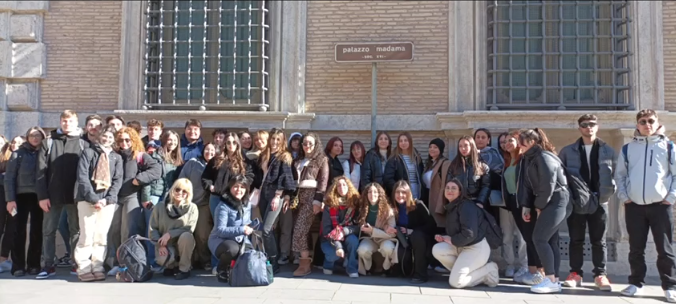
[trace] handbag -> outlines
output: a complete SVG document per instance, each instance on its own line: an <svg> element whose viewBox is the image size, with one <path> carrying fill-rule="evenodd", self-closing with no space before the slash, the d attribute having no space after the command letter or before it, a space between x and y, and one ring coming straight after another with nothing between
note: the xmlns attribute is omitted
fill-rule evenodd
<svg viewBox="0 0 676 304"><path fill-rule="evenodd" d="M240 249L239 255L231 270L229 284L234 287L263 286L267 286L274 282L273 270L268 260L261 238L255 233L251 234L252 238L253 247L247 250L243 243Z"/></svg>
<svg viewBox="0 0 676 304"><path fill-rule="evenodd" d="M489 202L490 206L499 207L506 207L505 201L503 199L501 190L491 190L489 194Z"/></svg>
<svg viewBox="0 0 676 304"><path fill-rule="evenodd" d="M402 233L400 229L400 227L396 227L396 237L399 243L399 245L403 246L406 250L409 246L407 236Z"/></svg>

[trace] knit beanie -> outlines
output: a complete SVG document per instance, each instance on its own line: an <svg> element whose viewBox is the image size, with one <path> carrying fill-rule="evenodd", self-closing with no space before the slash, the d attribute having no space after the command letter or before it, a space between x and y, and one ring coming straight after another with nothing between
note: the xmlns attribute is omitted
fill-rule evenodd
<svg viewBox="0 0 676 304"><path fill-rule="evenodd" d="M437 146L440 151L440 154L443 155L445 147L445 144L443 140L439 138L435 138L428 144L431 145L433 144Z"/></svg>

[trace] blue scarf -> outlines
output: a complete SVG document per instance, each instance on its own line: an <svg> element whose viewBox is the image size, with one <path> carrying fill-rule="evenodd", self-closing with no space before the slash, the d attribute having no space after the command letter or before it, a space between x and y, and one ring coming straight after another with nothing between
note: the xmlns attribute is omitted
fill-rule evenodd
<svg viewBox="0 0 676 304"><path fill-rule="evenodd" d="M405 227L409 226L408 225L408 217L407 213L406 204L401 204L397 203L398 209L399 218L398 219L398 226Z"/></svg>

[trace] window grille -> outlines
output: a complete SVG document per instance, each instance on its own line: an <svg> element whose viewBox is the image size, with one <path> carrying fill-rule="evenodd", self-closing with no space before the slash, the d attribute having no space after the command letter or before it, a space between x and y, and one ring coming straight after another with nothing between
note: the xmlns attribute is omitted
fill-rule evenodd
<svg viewBox="0 0 676 304"><path fill-rule="evenodd" d="M147 1L146 20L146 43L145 64L144 109L248 109L266 111L268 107L267 95L269 79L269 33L267 1Z"/></svg>
<svg viewBox="0 0 676 304"><path fill-rule="evenodd" d="M487 92L487 108L492 110L505 109L606 109L631 109L632 86L629 7L631 1L622 0L618 1L488 1L488 30L487 51L488 55Z"/></svg>

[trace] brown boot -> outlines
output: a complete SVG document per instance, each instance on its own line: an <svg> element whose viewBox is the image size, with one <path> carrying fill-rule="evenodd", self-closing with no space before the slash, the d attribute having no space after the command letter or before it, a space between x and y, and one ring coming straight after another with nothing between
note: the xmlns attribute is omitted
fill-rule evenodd
<svg viewBox="0 0 676 304"><path fill-rule="evenodd" d="M299 261L299 266L293 273L294 277L301 277L309 275L311 272L311 258L300 258Z"/></svg>

